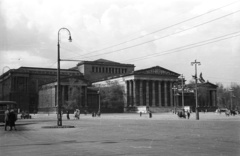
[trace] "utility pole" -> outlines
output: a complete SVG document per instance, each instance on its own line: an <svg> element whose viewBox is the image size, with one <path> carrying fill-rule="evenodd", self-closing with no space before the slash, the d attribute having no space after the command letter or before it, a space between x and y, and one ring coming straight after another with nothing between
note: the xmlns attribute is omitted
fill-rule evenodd
<svg viewBox="0 0 240 156"><path fill-rule="evenodd" d="M199 116L198 105L198 90L197 85L198 81L197 74L197 65L201 65L201 64L199 61L198 63L196 59L194 62L191 62L191 65L195 65L195 77L194 75L195 81L195 94L196 106L195 110L196 114L196 120L199 120Z"/></svg>
<svg viewBox="0 0 240 156"><path fill-rule="evenodd" d="M184 110L184 87L183 82L184 78L183 73L180 78L181 78L181 82L182 92L182 106Z"/></svg>

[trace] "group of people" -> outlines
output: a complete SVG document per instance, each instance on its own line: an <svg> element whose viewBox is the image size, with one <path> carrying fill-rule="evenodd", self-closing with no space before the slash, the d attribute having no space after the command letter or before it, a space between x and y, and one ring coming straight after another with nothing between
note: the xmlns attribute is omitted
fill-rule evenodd
<svg viewBox="0 0 240 156"><path fill-rule="evenodd" d="M96 113L94 110L92 113L92 117L96 117L96 116L100 117L101 116L101 112L99 111Z"/></svg>
<svg viewBox="0 0 240 156"><path fill-rule="evenodd" d="M152 118L152 112L150 110L146 112L149 114L149 118ZM140 114L140 118L141 117L143 112L141 110L139 114Z"/></svg>
<svg viewBox="0 0 240 156"><path fill-rule="evenodd" d="M80 119L80 110L78 109L77 108L74 112L74 118L76 119ZM68 111L67 110L66 115L68 120L70 120L70 115L69 117L70 112Z"/></svg>
<svg viewBox="0 0 240 156"><path fill-rule="evenodd" d="M8 129L8 125L10 127L10 131L12 131L12 129L17 130L15 124L15 123L17 119L17 115L14 110L15 109L11 109L7 108L7 110L5 112L5 121L4 119L5 123L5 131L9 130Z"/></svg>
<svg viewBox="0 0 240 156"><path fill-rule="evenodd" d="M189 119L190 117L190 111L189 110L185 111L184 109L182 110L177 111L177 114L179 118L185 118Z"/></svg>
<svg viewBox="0 0 240 156"><path fill-rule="evenodd" d="M78 109L77 108L74 112L74 118L76 119L80 119L80 110ZM99 111L96 113L94 110L92 113L92 117L96 117L96 116L100 117L101 116L101 112ZM70 112L68 111L67 110L66 115L68 120L70 120L70 115L69 117ZM84 114L87 115L87 111L85 109Z"/></svg>

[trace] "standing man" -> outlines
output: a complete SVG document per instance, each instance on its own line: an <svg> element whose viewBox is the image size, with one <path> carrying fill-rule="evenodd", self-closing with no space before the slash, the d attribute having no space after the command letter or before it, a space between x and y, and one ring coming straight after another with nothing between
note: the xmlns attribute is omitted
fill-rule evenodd
<svg viewBox="0 0 240 156"><path fill-rule="evenodd" d="M67 111L67 119L70 120L69 113L69 111Z"/></svg>
<svg viewBox="0 0 240 156"><path fill-rule="evenodd" d="M189 120L190 117L190 113L191 112L187 111L187 116Z"/></svg>
<svg viewBox="0 0 240 156"><path fill-rule="evenodd" d="M11 109L11 111L9 113L8 117L8 121L10 128L10 132L12 129L13 127L15 131L16 130L17 130L15 126L15 123L17 119L17 115L14 110L15 109Z"/></svg>

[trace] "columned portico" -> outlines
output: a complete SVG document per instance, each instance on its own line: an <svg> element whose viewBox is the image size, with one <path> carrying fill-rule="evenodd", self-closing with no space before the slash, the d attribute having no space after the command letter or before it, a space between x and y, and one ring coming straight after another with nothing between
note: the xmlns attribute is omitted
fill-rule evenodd
<svg viewBox="0 0 240 156"><path fill-rule="evenodd" d="M128 110L128 106L131 110L131 107L142 106L146 106L150 108L158 108L156 107L162 108L166 107L166 110L173 106L173 95L172 90L173 82L177 81L180 74L175 73L166 69L157 66L152 68L136 71L130 74L125 75L124 74L122 78L116 78L111 81L119 81L119 84L124 86L124 106L125 110Z"/></svg>
<svg viewBox="0 0 240 156"><path fill-rule="evenodd" d="M173 81L169 81L161 80L163 81L155 80L145 80L137 79L135 80L128 80L124 83L126 84L125 91L127 96L126 101L124 106L126 107L131 106L140 106L159 107L173 107L174 105L174 97L172 89L173 85Z"/></svg>

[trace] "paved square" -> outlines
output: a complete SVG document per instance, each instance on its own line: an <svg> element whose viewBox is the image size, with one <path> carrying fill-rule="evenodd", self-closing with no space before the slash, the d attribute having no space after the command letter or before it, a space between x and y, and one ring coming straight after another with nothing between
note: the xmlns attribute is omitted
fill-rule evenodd
<svg viewBox="0 0 240 156"><path fill-rule="evenodd" d="M81 114L80 120L74 120L71 115L71 120L66 120L65 114L63 117L63 125L72 125L76 128L41 128L44 126L52 126L57 124L56 115L32 115L34 119L22 119L17 121L17 125L18 131L5 131L1 123L0 138L0 144L1 156L46 156L70 156L74 155L91 156L111 156L115 155L138 156L144 156L161 155L166 156L170 155L193 156L213 156L217 155L228 156L240 156L240 115L227 117L223 114L207 113L200 113L200 121L195 120L195 115L193 112L190 119L179 119L175 114L169 113L163 114L154 114L152 119L146 113L141 117L137 114L102 114L102 116L93 118L90 114L86 116Z"/></svg>

